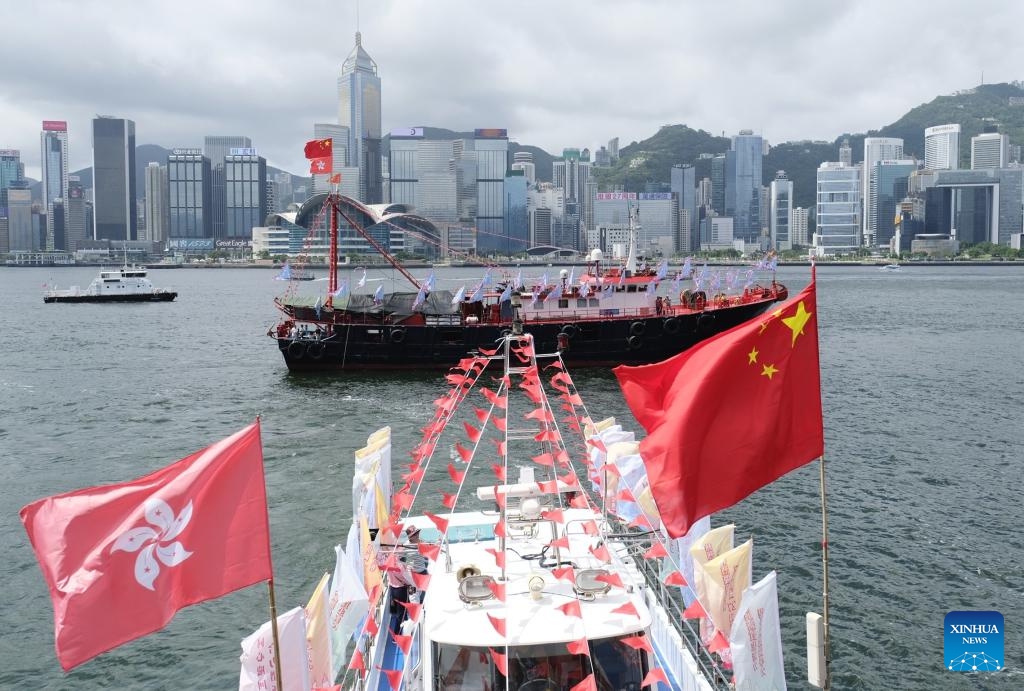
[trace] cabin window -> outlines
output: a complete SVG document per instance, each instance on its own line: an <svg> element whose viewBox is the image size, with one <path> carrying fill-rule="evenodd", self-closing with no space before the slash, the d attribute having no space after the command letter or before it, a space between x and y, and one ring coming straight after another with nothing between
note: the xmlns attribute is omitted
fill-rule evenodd
<svg viewBox="0 0 1024 691"><path fill-rule="evenodd" d="M558 308L561 309L567 309L569 306L569 300L567 299L559 299L558 302Z"/></svg>
<svg viewBox="0 0 1024 691"><path fill-rule="evenodd" d="M597 308L601 305L599 299L595 298L590 298L589 301L589 307L593 308Z"/></svg>
<svg viewBox="0 0 1024 691"><path fill-rule="evenodd" d="M590 641L591 655L574 655L567 652L565 643L513 646L508 649L508 679L496 668L487 647L434 644L433 649L435 688L441 691L464 691L484 689L519 689L530 683L526 688L572 688L593 672L599 691L616 691L620 689L638 689L648 670L644 653L622 642L622 637ZM551 682L546 687L543 680Z"/></svg>
<svg viewBox="0 0 1024 691"><path fill-rule="evenodd" d="M576 300L576 304L577 308L585 308L588 306L588 302L586 298L582 299L578 299Z"/></svg>
<svg viewBox="0 0 1024 691"><path fill-rule="evenodd" d="M631 285L630 285L626 287L626 292L630 293L634 293L637 292L637 286Z"/></svg>

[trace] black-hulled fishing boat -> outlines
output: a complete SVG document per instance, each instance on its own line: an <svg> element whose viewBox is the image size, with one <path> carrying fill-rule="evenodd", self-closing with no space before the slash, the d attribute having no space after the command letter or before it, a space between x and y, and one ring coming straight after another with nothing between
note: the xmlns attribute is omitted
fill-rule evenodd
<svg viewBox="0 0 1024 691"><path fill-rule="evenodd" d="M345 285L339 289L336 265L330 261L327 296L292 296L274 300L285 317L269 331L291 371L311 372L371 369L445 369L471 349L489 349L519 321L534 337L539 349L560 350L574 367L653 363L680 352L700 341L753 318L787 296L786 288L772 279L766 286L749 283L741 291L715 291L695 283L685 290L664 290L668 285L682 286L678 281L665 280L665 269L638 268L635 249L639 226L635 213L631 221L629 254L624 266L606 266L599 249L590 253L584 274L577 279L564 269L557 279L528 285L517 275L491 279L489 272L470 295L437 289L416 279L346 212L334 194L325 201L329 211L331 256L337 256L337 222L340 214L417 290L407 292L352 294Z"/></svg>

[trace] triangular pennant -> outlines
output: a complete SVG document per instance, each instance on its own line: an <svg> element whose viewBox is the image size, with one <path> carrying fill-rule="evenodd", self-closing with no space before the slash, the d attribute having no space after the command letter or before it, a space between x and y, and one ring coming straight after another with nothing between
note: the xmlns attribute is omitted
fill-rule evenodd
<svg viewBox="0 0 1024 691"><path fill-rule="evenodd" d="M505 397L501 396L490 389L482 386L481 392L488 401L493 405L501 409L507 409L507 401Z"/></svg>
<svg viewBox="0 0 1024 691"><path fill-rule="evenodd" d="M412 572L410 576L414 583L418 591L425 591L429 585L430 575L422 573Z"/></svg>
<svg viewBox="0 0 1024 691"><path fill-rule="evenodd" d="M395 633L394 631L389 629L389 632L396 645L407 655L409 654L413 638L411 635L403 635Z"/></svg>
<svg viewBox="0 0 1024 691"><path fill-rule="evenodd" d="M388 679L390 687L392 691L398 691L402 682L403 670L388 670L380 669Z"/></svg>
<svg viewBox="0 0 1024 691"><path fill-rule="evenodd" d="M546 510L541 512L541 517L545 520L552 520L559 524L565 524L565 518L562 509L553 509L551 510Z"/></svg>
<svg viewBox="0 0 1024 691"><path fill-rule="evenodd" d="M643 635L637 635L621 639L621 642L636 650L643 650L653 653L653 647L648 637Z"/></svg>
<svg viewBox="0 0 1024 691"><path fill-rule="evenodd" d="M597 686L594 673L591 673L580 682L570 688L570 691L597 691ZM584 651L588 654L590 652Z"/></svg>
<svg viewBox="0 0 1024 691"><path fill-rule="evenodd" d="M614 587L624 588L624 584L621 577L618 573L604 573L606 574L601 574L595 577L595 580L606 583Z"/></svg>
<svg viewBox="0 0 1024 691"><path fill-rule="evenodd" d="M449 462L448 467L448 473L454 484L461 485L466 474L466 471L461 471L456 468L453 463Z"/></svg>
<svg viewBox="0 0 1024 691"><path fill-rule="evenodd" d="M631 602L627 602L619 607L612 610L612 613L623 614L639 617L638 613L635 606Z"/></svg>
<svg viewBox="0 0 1024 691"><path fill-rule="evenodd" d="M347 668L350 669L365 672L366 670L364 659L361 650L356 649Z"/></svg>
<svg viewBox="0 0 1024 691"><path fill-rule="evenodd" d="M554 568L551 571L552 575L557 579L562 580L566 580L571 583L575 581L575 575L573 567L569 566Z"/></svg>
<svg viewBox="0 0 1024 691"><path fill-rule="evenodd" d="M398 603L405 608L408 614L408 619L412 621L418 621L422 610L422 604L414 602L408 602L398 601Z"/></svg>
<svg viewBox="0 0 1024 691"><path fill-rule="evenodd" d="M654 559L668 556L668 552L663 543L659 542L655 542L643 555L645 559Z"/></svg>
<svg viewBox="0 0 1024 691"><path fill-rule="evenodd" d="M471 460L473 455L473 451L464 447L458 442L455 444L455 448L462 461L467 463Z"/></svg>
<svg viewBox="0 0 1024 691"><path fill-rule="evenodd" d="M474 408L474 412L476 417L481 424L485 424L490 415L489 411L478 408Z"/></svg>
<svg viewBox="0 0 1024 691"><path fill-rule="evenodd" d="M707 617L707 614L705 610L698 600L694 600L682 613L682 619L701 619Z"/></svg>
<svg viewBox="0 0 1024 691"><path fill-rule="evenodd" d="M641 683L642 688L654 687L656 682L660 682L666 686L670 686L667 675L663 669L659 668L652 668L645 677Z"/></svg>
<svg viewBox="0 0 1024 691"><path fill-rule="evenodd" d="M454 494L442 493L442 503L446 508L450 509L454 509L455 504L457 495Z"/></svg>
<svg viewBox="0 0 1024 691"><path fill-rule="evenodd" d="M722 632L718 631L706 648L713 653L718 653L729 649L729 643Z"/></svg>
<svg viewBox="0 0 1024 691"><path fill-rule="evenodd" d="M569 549L569 541L567 536L563 536L551 541L548 545L553 548Z"/></svg>
<svg viewBox="0 0 1024 691"><path fill-rule="evenodd" d="M498 431L503 433L507 431L507 422L506 418L500 417L493 417L492 421L495 427Z"/></svg>
<svg viewBox="0 0 1024 691"><path fill-rule="evenodd" d="M568 616L582 618L581 608L578 600L570 600L570 601L556 608Z"/></svg>
<svg viewBox="0 0 1024 691"><path fill-rule="evenodd" d="M469 423L464 421L463 425L467 435L468 439L475 444L475 443L479 441L481 435L481 431Z"/></svg>
<svg viewBox="0 0 1024 691"><path fill-rule="evenodd" d="M503 465L496 464L492 464L491 468L498 481L502 483L506 483L506 471Z"/></svg>
<svg viewBox="0 0 1024 691"><path fill-rule="evenodd" d="M490 648L488 649L496 667L501 674L506 677L508 676L507 659L507 655L498 652Z"/></svg>
<svg viewBox="0 0 1024 691"><path fill-rule="evenodd" d="M540 465L545 466L553 466L554 462L554 456L550 453L543 453L532 457L532 460Z"/></svg>
<svg viewBox="0 0 1024 691"><path fill-rule="evenodd" d="M680 571L676 570L668 574L663 581L665 585L676 586L682 587L687 585L687 583Z"/></svg>
<svg viewBox="0 0 1024 691"><path fill-rule="evenodd" d="M487 586L499 601L504 602L506 601L506 584L493 581L488 581Z"/></svg>
<svg viewBox="0 0 1024 691"><path fill-rule="evenodd" d="M602 544L596 547L589 548L589 552L596 558L604 563L609 563L611 560L610 554L606 546Z"/></svg>
<svg viewBox="0 0 1024 691"><path fill-rule="evenodd" d="M498 618L488 613L487 616L492 626L498 634L505 638L506 635L506 620Z"/></svg>
<svg viewBox="0 0 1024 691"><path fill-rule="evenodd" d="M440 550L440 545L436 544L426 543L421 542L417 547L419 553L430 561L434 561L436 560Z"/></svg>
<svg viewBox="0 0 1024 691"><path fill-rule="evenodd" d="M506 555L504 552L500 552L493 548L485 548L485 551L493 556L495 560L497 567L504 570L506 561Z"/></svg>
<svg viewBox="0 0 1024 691"><path fill-rule="evenodd" d="M430 519L440 533L445 534L447 531L449 520L447 519L428 512L424 512L425 516Z"/></svg>
<svg viewBox="0 0 1024 691"><path fill-rule="evenodd" d="M585 637L574 641L571 641L566 644L569 653L575 655L590 655L588 640Z"/></svg>

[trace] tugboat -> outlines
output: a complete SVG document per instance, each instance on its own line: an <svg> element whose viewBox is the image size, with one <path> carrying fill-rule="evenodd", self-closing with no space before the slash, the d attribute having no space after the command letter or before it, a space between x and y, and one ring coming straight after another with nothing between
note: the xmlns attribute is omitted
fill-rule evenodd
<svg viewBox="0 0 1024 691"><path fill-rule="evenodd" d="M44 293L44 303L123 302L172 302L177 296L177 292L154 288L144 268L130 267L126 266L111 270L102 270L84 291L77 286L64 290L52 289Z"/></svg>
<svg viewBox="0 0 1024 691"><path fill-rule="evenodd" d="M528 286L518 277L506 276L491 281L489 272L473 292L436 290L416 279L346 212L334 193L324 201L331 219L330 240L332 256L336 256L339 214L415 287L416 291L385 294L380 288L375 295L352 294L338 284L336 262L329 262L328 295L313 298L294 295L274 301L285 317L267 333L275 340L289 370L299 372L323 372L368 369L444 369L470 349L487 348L512 331L514 313L518 313L525 329L532 334L541 350L560 350L573 367L644 364L668 358L709 337L754 318L788 295L786 288L773 279L766 286L751 283L740 292L708 291L700 285L667 296L663 287L680 282L665 280L664 271L638 267L636 248L640 226L636 212L631 216L629 252L624 266L605 266L600 249L590 253L584 274L577 280L565 269L557 279Z"/></svg>

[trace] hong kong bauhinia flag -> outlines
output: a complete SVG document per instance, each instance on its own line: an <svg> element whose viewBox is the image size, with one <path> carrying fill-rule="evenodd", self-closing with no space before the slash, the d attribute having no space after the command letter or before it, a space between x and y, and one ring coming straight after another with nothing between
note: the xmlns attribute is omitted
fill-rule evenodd
<svg viewBox="0 0 1024 691"><path fill-rule="evenodd" d="M179 609L272 578L268 517L259 420L232 436L145 477L123 483L85 489L42 499L24 507L20 514L48 586L54 609L56 653L65 671L119 645L164 627Z"/></svg>
<svg viewBox="0 0 1024 691"><path fill-rule="evenodd" d="M786 473L823 455L823 434L815 288L814 280L799 294L765 314L711 338L663 362L635 367L620 366L614 370L627 402L637 420L649 433L639 446L662 520L671 537L682 537L696 520L733 504Z"/></svg>
<svg viewBox="0 0 1024 691"><path fill-rule="evenodd" d="M310 159L310 174L328 174L333 172L333 162L332 155Z"/></svg>

